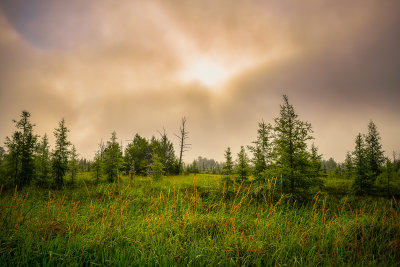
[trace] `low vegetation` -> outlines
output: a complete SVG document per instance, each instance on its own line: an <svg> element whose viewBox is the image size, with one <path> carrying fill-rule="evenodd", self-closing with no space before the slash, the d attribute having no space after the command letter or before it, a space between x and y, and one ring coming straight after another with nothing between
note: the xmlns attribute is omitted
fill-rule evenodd
<svg viewBox="0 0 400 267"><path fill-rule="evenodd" d="M156 265L173 266L191 265L195 266L238 265L289 265L294 266L305 265L340 266L345 265L382 266L397 266L400 259L400 231L399 204L395 198L389 199L345 195L341 196L318 192L309 203L299 203L289 195L281 193L281 179L269 179L266 183L246 182L226 184L221 175L197 175L170 177L155 181L147 177L121 177L118 183L93 183L92 173L80 173L74 186L54 191L29 187L0 194L0 262L9 266L28 265Z"/></svg>

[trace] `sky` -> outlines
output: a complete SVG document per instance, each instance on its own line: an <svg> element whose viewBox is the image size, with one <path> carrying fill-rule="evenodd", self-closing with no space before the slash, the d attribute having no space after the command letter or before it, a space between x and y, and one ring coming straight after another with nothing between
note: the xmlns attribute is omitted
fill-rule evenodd
<svg viewBox="0 0 400 267"><path fill-rule="evenodd" d="M63 116L70 131L69 138L82 157L92 158L101 140L107 141L115 130L124 147L137 132L148 139L164 129L175 145L176 155L178 151L178 139L173 135L178 133L182 116L186 116L191 148L183 157L187 163L200 156L223 161L224 151L229 145L236 154L242 145L250 145L256 137L257 123L262 120L273 124L282 103L282 95L287 94L301 120L310 122L313 128L314 142L325 159L332 157L342 162L347 152L353 150L355 137L359 132L366 133L369 120L375 121L382 138L383 148L390 157L393 150L400 152L400 15L400 1L396 0L307 0L303 1L227 0L186 1L182 0L73 0L65 1L43 0L0 0L0 147L15 128L12 119L18 119L22 110L29 110L36 134L47 134L54 143L53 132Z"/></svg>

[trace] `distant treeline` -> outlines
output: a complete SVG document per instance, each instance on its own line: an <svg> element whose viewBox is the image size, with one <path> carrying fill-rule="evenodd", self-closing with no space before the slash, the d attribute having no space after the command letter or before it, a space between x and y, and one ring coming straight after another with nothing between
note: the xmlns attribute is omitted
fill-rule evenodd
<svg viewBox="0 0 400 267"><path fill-rule="evenodd" d="M221 173L225 163L221 163L213 159L209 159L204 157L199 156L197 159L193 160L193 162L184 167L187 173L202 173L219 174Z"/></svg>
<svg viewBox="0 0 400 267"><path fill-rule="evenodd" d="M46 134L40 137L34 133L34 125L30 120L31 114L27 111L22 111L19 121L13 119L16 129L10 137L6 137L5 148L0 147L0 183L7 187L16 186L21 187L33 183L42 186L62 187L68 173L68 182L73 183L78 171L92 171L95 181L99 182L104 176L110 182L116 181L121 173L131 178L135 175L144 176L148 175L156 179L166 175L176 175L182 173L205 173L224 174L228 184L235 180L247 183L252 175L251 182L264 182L272 177L279 177L282 181L282 191L306 198L324 187L323 177L345 178L353 180L353 192L360 195L376 193L378 189L388 195L398 194L400 161L393 152L393 159L386 158L382 149L381 138L374 122L370 121L368 125L368 133L356 135L354 150L347 152L345 163L338 163L332 158L323 161L313 140L311 123L300 120L293 107L289 102L288 97L284 94L283 103L280 107L280 115L273 120L273 124L262 121L258 123L258 127L256 140L246 147L242 146L234 161L229 146L225 152L225 162L221 163L211 159L199 157L187 166L183 162L183 155L191 146L187 144L188 132L185 126L186 121L184 117L180 127L178 155L176 155L173 144L165 132L158 132L158 138L154 136L148 139L136 134L123 149L114 130L106 144L101 141L93 159L79 159L77 151L68 139L68 129L63 118L54 132L56 141L53 149L51 149ZM246 149L251 153L251 158L247 154Z"/></svg>

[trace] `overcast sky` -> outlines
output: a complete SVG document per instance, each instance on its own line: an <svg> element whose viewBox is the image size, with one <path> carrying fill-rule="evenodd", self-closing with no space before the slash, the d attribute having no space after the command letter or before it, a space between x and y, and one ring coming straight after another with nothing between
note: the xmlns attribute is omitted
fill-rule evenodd
<svg viewBox="0 0 400 267"><path fill-rule="evenodd" d="M300 118L311 123L314 131L315 143L325 158L333 157L339 161L344 160L346 152L353 149L355 136L360 132L365 133L371 119L377 124L385 151L391 156L393 150L400 151L400 15L400 0L356 0L256 1L208 0L204 1L80 0L57 1L45 0L0 0L0 147L14 129L12 119L17 119L23 109L31 111L36 133L51 135L63 116L70 131L69 138L82 156L92 158L100 140L107 140L115 129L124 146L136 133L149 138L164 127L171 140L177 143L174 133L178 133L181 117L186 116L192 150L186 153L184 161L191 161L198 156L223 160L224 151L229 145L235 153L255 139L258 120L270 122L278 115L283 93L287 94Z"/></svg>

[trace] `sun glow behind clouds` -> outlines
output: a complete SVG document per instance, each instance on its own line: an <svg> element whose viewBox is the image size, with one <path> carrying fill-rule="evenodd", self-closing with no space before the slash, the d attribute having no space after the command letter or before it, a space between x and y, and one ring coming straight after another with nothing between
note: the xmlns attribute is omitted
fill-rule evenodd
<svg viewBox="0 0 400 267"><path fill-rule="evenodd" d="M216 91L220 89L231 79L250 68L251 68L261 63L265 59L261 58L256 59L247 55L241 55L240 59L237 56L229 54L219 50L217 55L214 53L205 54L195 50L190 47L193 52L191 53L186 53L183 59L185 63L179 74L179 79L185 83L198 83L211 90Z"/></svg>
<svg viewBox="0 0 400 267"><path fill-rule="evenodd" d="M239 57L221 51L217 51L222 55L215 55L215 53L207 54L200 53L191 47L184 47L191 53L186 53L183 59L185 63L179 74L180 80L185 83L189 83L194 82L199 83L211 90L215 91L223 87L223 85L240 74L261 64L267 64L271 65L287 58L295 55L294 51L289 47L280 47L273 49L263 55L256 58L251 55L247 55L243 54Z"/></svg>
<svg viewBox="0 0 400 267"><path fill-rule="evenodd" d="M218 63L207 58L202 58L198 60L191 63L193 64L187 66L181 75L181 79L185 82L198 82L205 86L210 88L219 86L220 85L229 78L233 74L226 67Z"/></svg>

